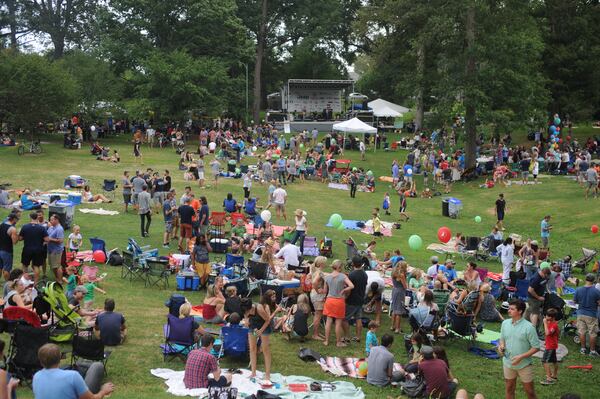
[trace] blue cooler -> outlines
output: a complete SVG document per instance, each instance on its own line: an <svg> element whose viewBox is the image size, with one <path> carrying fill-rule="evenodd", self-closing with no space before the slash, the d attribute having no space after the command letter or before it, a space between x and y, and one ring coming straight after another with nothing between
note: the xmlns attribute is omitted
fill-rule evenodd
<svg viewBox="0 0 600 399"><path fill-rule="evenodd" d="M179 272L176 277L177 290L186 291L196 291L200 289L200 279L198 275L194 272Z"/></svg>
<svg viewBox="0 0 600 399"><path fill-rule="evenodd" d="M82 203L82 195L78 193L68 194L68 201L72 203L74 205L78 205Z"/></svg>

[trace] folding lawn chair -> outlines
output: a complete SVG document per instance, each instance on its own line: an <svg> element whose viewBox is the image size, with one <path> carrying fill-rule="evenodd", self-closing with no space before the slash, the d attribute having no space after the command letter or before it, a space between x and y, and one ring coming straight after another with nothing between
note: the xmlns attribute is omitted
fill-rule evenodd
<svg viewBox="0 0 600 399"><path fill-rule="evenodd" d="M310 236L305 236L304 238L303 255L308 256L312 256L314 257L319 256L319 250L317 245L317 241L316 237Z"/></svg>
<svg viewBox="0 0 600 399"><path fill-rule="evenodd" d="M164 326L165 343L161 345L164 361L166 361L170 358L177 357L185 360L189 352L197 347L194 337L193 318L189 317L181 319L171 314L167 315L167 322Z"/></svg>
<svg viewBox="0 0 600 399"><path fill-rule="evenodd" d="M222 326L220 335L221 345L218 356L218 358L226 356L237 358L242 358L247 359L249 356L249 347L248 340L249 328L238 326Z"/></svg>
<svg viewBox="0 0 600 399"><path fill-rule="evenodd" d="M223 211L212 211L209 219L209 223L211 227L210 234L211 238L223 238L223 234L224 234L223 230L226 222L227 213Z"/></svg>
<svg viewBox="0 0 600 399"><path fill-rule="evenodd" d="M107 262L108 260L108 256L106 250L106 245L105 241L101 239L96 237L91 237L90 240L92 253L98 250L101 250L105 255Z"/></svg>
<svg viewBox="0 0 600 399"><path fill-rule="evenodd" d="M246 217L243 213L239 213L235 212L230 214L231 222L231 226L235 226L236 225L238 220L244 220L242 221L246 222Z"/></svg>
<svg viewBox="0 0 600 399"><path fill-rule="evenodd" d="M432 292L434 297L434 301L438 306L438 308L441 315L445 314L445 310L449 300L450 292L449 290L434 289Z"/></svg>
<svg viewBox="0 0 600 399"><path fill-rule="evenodd" d="M116 188L118 187L115 180L104 179L103 182L102 190L103 190L105 196L112 198L114 201Z"/></svg>
<svg viewBox="0 0 600 399"><path fill-rule="evenodd" d="M469 338L471 344L474 345L476 336L476 328L473 324L474 318L474 314L462 314L457 312L451 311L447 311L447 326L451 334L449 335L455 334L461 337L465 338Z"/></svg>
<svg viewBox="0 0 600 399"><path fill-rule="evenodd" d="M135 278L144 279L144 268L140 265L137 257L130 251L124 250L122 254L123 262L121 266L121 278L127 278L131 281Z"/></svg>
<svg viewBox="0 0 600 399"><path fill-rule="evenodd" d="M490 280L490 284L491 288L490 294L495 298L497 299L500 297L502 290L502 282L499 280Z"/></svg>
<svg viewBox="0 0 600 399"><path fill-rule="evenodd" d="M104 368L104 373L107 374L107 366L106 366L108 359L112 352L105 350L105 346L102 340L97 338L91 329L87 329L85 330L77 330L77 333L74 335L72 343L71 362L72 368L76 364L78 359L83 359L102 363Z"/></svg>
<svg viewBox="0 0 600 399"><path fill-rule="evenodd" d="M248 275L253 278L257 280L268 280L268 273L269 265L266 263L253 260L249 258L248 263Z"/></svg>
<svg viewBox="0 0 600 399"><path fill-rule="evenodd" d="M169 285L169 279L170 271L168 261L164 261L150 258L146 260L147 268L145 271L146 280L144 285L154 286L158 286L162 285L163 289L166 289Z"/></svg>
<svg viewBox="0 0 600 399"><path fill-rule="evenodd" d="M49 343L49 332L48 328L36 328L27 324L18 324L15 329L14 335L11 343L9 359L7 363L9 372L15 377L28 385L32 379L34 374L42 368L38 356L38 350L45 344Z"/></svg>
<svg viewBox="0 0 600 399"><path fill-rule="evenodd" d="M526 301L528 296L529 281L525 279L517 279L515 287L506 287L510 293L508 298L517 298Z"/></svg>
<svg viewBox="0 0 600 399"><path fill-rule="evenodd" d="M573 268L580 268L583 274L584 273L585 275L585 270L587 266L587 264L594 260L598 252L598 251L594 249L582 248L583 257L573 263Z"/></svg>

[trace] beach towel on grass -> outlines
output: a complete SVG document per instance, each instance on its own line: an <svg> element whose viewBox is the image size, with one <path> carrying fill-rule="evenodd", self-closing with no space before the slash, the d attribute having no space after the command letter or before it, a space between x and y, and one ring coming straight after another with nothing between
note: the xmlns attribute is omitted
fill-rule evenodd
<svg viewBox="0 0 600 399"><path fill-rule="evenodd" d="M106 210L102 208L96 209L83 208L79 208L79 211L86 214L105 215L118 215L119 213L118 211L114 211Z"/></svg>
<svg viewBox="0 0 600 399"><path fill-rule="evenodd" d="M349 187L347 184L339 183L329 183L328 186L328 188L334 189L341 190L349 191Z"/></svg>
<svg viewBox="0 0 600 399"><path fill-rule="evenodd" d="M316 399L339 399L339 397L354 399L364 399L365 396L361 389L346 381L336 381L332 382L336 388L333 392L317 392L303 391L295 393L290 389L289 384L293 384L294 390L301 385L309 385L316 380L311 378L302 376L291 376L285 377L280 374L275 374L271 373L271 381L275 384L273 388L264 390L272 394L291 399L303 399L307 398ZM167 386L167 392L176 396L191 396L197 398L207 397L208 389L186 389L183 380L185 371L176 371L169 369L150 369L152 375L164 379ZM245 397L254 394L261 389L260 385L253 381L249 377L251 371L242 369L242 374L234 374L231 386L237 388L239 397ZM258 382L264 377L259 370L256 381Z"/></svg>
<svg viewBox="0 0 600 399"><path fill-rule="evenodd" d="M362 379L366 377L359 376L356 365L357 361L365 359L363 359L348 357L325 357L317 361L323 371L328 372L338 377L343 376ZM403 371L402 366L398 363L394 363L393 371Z"/></svg>
<svg viewBox="0 0 600 399"><path fill-rule="evenodd" d="M76 253L75 259L76 259L83 262L92 262L93 260L93 252L90 250L86 250L88 251L80 251Z"/></svg>
<svg viewBox="0 0 600 399"><path fill-rule="evenodd" d="M282 236L285 230L289 226L283 226L271 225L273 233L275 237L279 237ZM248 224L245 225L247 233L251 233L254 231L255 235L256 234L258 233L259 227L248 223Z"/></svg>
<svg viewBox="0 0 600 399"><path fill-rule="evenodd" d="M358 225L358 223L365 223L364 221L354 220L342 220L342 224L346 230L361 230L361 229ZM326 227L333 227L329 222L327 225L326 223Z"/></svg>

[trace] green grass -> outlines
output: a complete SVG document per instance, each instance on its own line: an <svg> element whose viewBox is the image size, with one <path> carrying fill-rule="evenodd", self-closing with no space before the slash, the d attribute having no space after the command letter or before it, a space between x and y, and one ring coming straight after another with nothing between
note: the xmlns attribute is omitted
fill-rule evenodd
<svg viewBox="0 0 600 399"><path fill-rule="evenodd" d="M441 199L409 199L408 210L412 219L378 245L377 253L398 248L404 253L411 265L425 268L432 253L426 250L411 251L406 241L411 234L420 234L425 244L436 242L436 230L446 225L454 232L482 236L489 232L494 222L493 205L499 192L504 192L507 202L506 233L517 233L526 237L539 238L539 222L545 214L552 214L554 228L551 239L553 258L569 253L578 259L581 247L599 247L598 237L590 234L590 224L600 224L596 201L584 200L582 191L576 183L564 177L542 177L540 185L526 187L514 186L504 188L480 189L477 182L454 185L452 195L463 200L464 208L460 218L455 220L441 217ZM115 298L118 310L125 314L129 328L129 342L115 350L109 362L109 379L117 385L113 398L167 398L164 382L151 376L148 370L159 367L183 368L183 363L176 361L164 365L159 350L166 311L163 303L173 290L162 291L143 287L142 283L121 280L119 268L102 267L109 275L103 285L109 296ZM90 180L93 193L99 193L103 178L119 179L124 170L134 171L139 168L151 167L155 170L170 169L174 178L174 186L180 195L186 183L177 169L178 157L172 149L143 149L145 165L136 165L131 154L131 145L123 139L110 139L105 142L120 151L123 161L120 165L97 161L86 150L72 151L63 149L58 138L44 138L53 142L45 145L43 154L18 156L15 148L0 148L0 182L12 182L12 188L50 189L60 188L66 175L78 174ZM325 235L333 238L335 258L345 258L345 248L342 241L348 234L324 227L331 213L338 212L346 219L368 219L373 207L380 206L385 192L392 194L392 209L397 209L398 201L388 184L378 182L375 194L358 193L355 200L350 199L347 192L332 190L316 182L288 185L289 201L288 209L304 208L308 213L309 234L321 238ZM95 236L105 239L109 248L124 248L127 237L133 236L141 243L159 247L161 255L168 252L162 249L162 217L154 216L150 239L139 238L139 218L132 213L122 214L122 205L118 204L86 205L121 211L119 216L89 216L77 211L74 221L81 226L85 241ZM467 353L465 342L454 340L443 344L448 351L453 372L468 392L483 392L487 398L503 398L502 368L499 361L486 360ZM363 344L342 349L326 348L318 343L288 343L276 335L272 341L273 371L285 374L307 375L322 380L336 380L332 376L323 373L317 365L304 363L296 355L300 347L309 346L326 355L360 356L364 354ZM589 383L600 376L596 368L589 373L569 370L564 366L574 364L588 364L590 359L579 356L570 336L562 339L571 352L560 368L560 384L550 388L535 385L539 398L555 398L569 391L579 392L584 397L593 397L594 386ZM367 161L361 162L356 152L346 154L357 165L372 169L377 176L389 174L391 160L405 158L406 152L387 152L368 153ZM207 196L211 209L219 210L224 197L231 191L238 200L243 194L241 180L222 179L218 187L201 190L194 186L195 193ZM370 397L398 396L398 391L374 388L360 380L351 380ZM398 362L405 362L407 357L401 340L397 339L392 348ZM264 204L268 187L255 184L251 192ZM193 304L200 304L204 292L185 293ZM370 241L370 237L354 231L353 236L359 243ZM536 382L543 376L540 362L535 360ZM492 262L482 265L494 271L501 271L500 263ZM380 328L379 337L388 330L389 320L384 316L384 325ZM31 397L31 391L21 387L18 397ZM478 224L472 219L479 214L484 221ZM101 304L105 296L97 295L96 303ZM498 329L498 324L488 324L487 328ZM464 269L464 262L459 260L458 270ZM224 367L231 365L230 360L223 360ZM4 217L8 210L0 210L0 217ZM582 131L581 141L590 133ZM525 395L519 387L518 397ZM392 221L395 216L382 219ZM259 356L259 369L263 366ZM176 286L173 277L171 287Z"/></svg>

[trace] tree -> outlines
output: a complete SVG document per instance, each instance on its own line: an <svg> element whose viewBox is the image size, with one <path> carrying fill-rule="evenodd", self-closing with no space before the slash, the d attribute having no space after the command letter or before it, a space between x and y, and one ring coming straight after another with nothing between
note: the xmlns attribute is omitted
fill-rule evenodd
<svg viewBox="0 0 600 399"><path fill-rule="evenodd" d="M5 77L5 82L0 87L0 121L6 122L16 130L20 128L27 129L39 122L53 121L69 114L76 105L77 87L76 83L63 68L41 56L33 54L17 54L9 50L2 50L0 54L0 76Z"/></svg>
<svg viewBox="0 0 600 399"><path fill-rule="evenodd" d="M17 0L2 0L0 3L0 38L9 38L10 46L13 50L18 50L18 40L20 36L29 32L29 30L25 25L22 14L23 8L22 3Z"/></svg>

